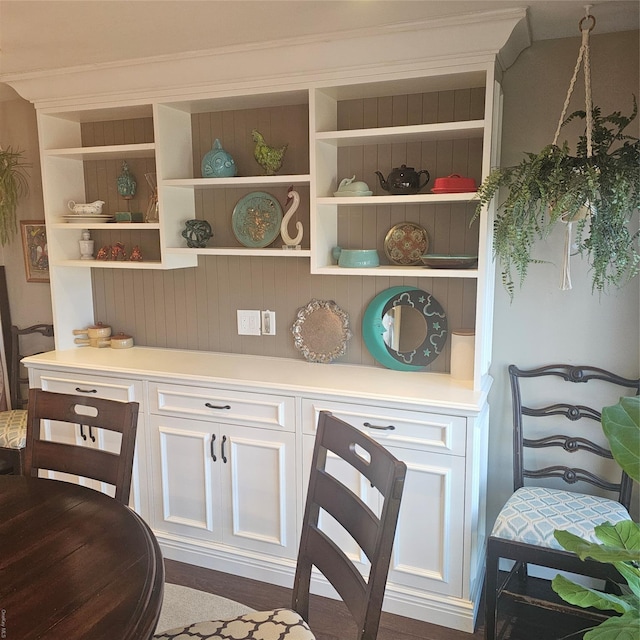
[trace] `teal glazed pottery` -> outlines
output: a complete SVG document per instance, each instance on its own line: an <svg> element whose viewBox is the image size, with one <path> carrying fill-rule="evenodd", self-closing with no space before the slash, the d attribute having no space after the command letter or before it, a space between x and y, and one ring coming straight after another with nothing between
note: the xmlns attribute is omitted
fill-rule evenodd
<svg viewBox="0 0 640 640"><path fill-rule="evenodd" d="M210 224L204 220L193 219L186 222L185 227L181 235L186 239L188 248L203 248L207 246L207 242L213 235Z"/></svg>
<svg viewBox="0 0 640 640"><path fill-rule="evenodd" d="M340 267L347 268L362 268L375 267L379 266L379 256L377 250L373 249L356 250L348 249L343 249L339 247L334 247L332 251L332 255Z"/></svg>
<svg viewBox="0 0 640 640"><path fill-rule="evenodd" d="M123 160L121 173L117 179L117 189L120 196L128 200L133 198L136 194L137 184L133 176L130 172L127 162Z"/></svg>
<svg viewBox="0 0 640 640"><path fill-rule="evenodd" d="M216 139L213 147L203 158L201 165L202 177L209 178L236 177L237 173L236 165L232 156L222 148L220 141Z"/></svg>

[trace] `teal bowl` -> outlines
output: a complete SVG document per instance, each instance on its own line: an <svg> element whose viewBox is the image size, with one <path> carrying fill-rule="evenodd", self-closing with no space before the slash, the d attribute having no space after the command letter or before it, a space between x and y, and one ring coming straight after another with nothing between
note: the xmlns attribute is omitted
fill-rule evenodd
<svg viewBox="0 0 640 640"><path fill-rule="evenodd" d="M334 258L337 258L339 266L345 268L369 268L379 266L379 256L377 250L373 249L365 249L361 250L349 249L341 249L336 247L333 251Z"/></svg>

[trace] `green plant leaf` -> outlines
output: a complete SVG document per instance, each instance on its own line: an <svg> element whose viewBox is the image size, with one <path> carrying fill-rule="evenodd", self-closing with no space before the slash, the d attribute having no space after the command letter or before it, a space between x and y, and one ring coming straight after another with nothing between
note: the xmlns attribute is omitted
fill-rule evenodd
<svg viewBox="0 0 640 640"><path fill-rule="evenodd" d="M630 519L619 522L614 525L607 522L596 526L594 530L595 535L605 546L640 551L640 525Z"/></svg>
<svg viewBox="0 0 640 640"><path fill-rule="evenodd" d="M559 574L552 581L552 589L564 600L569 603L582 608L594 607L600 610L612 610L619 613L623 613L634 609L634 603L613 594L605 593L579 585Z"/></svg>
<svg viewBox="0 0 640 640"><path fill-rule="evenodd" d="M612 454L617 462L634 481L640 482L640 395L630 397L622 397L616 405L605 407L602 411L602 427L610 445Z"/></svg>
<svg viewBox="0 0 640 640"><path fill-rule="evenodd" d="M640 616L637 609L627 612L619 617L612 617L605 621L597 627L589 631L584 635L583 640L637 640L640 636Z"/></svg>
<svg viewBox="0 0 640 640"><path fill-rule="evenodd" d="M606 543L602 545L585 540L567 531L561 530L554 530L554 536L563 548L576 554L582 559L591 558L598 561L611 563L618 562L640 562L640 550L639 546L640 526L629 519L612 525L608 523L596 526L596 535L601 539L605 539Z"/></svg>

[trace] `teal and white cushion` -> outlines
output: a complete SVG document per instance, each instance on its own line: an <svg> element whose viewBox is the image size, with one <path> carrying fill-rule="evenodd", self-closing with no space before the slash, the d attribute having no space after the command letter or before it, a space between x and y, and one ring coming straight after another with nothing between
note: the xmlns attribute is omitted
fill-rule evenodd
<svg viewBox="0 0 640 640"><path fill-rule="evenodd" d="M21 449L25 447L26 443L27 417L27 410L12 410L0 412L0 448L15 449Z"/></svg>
<svg viewBox="0 0 640 640"><path fill-rule="evenodd" d="M315 640L315 637L304 620L295 611L288 609L277 609L272 611L253 612L229 620L199 622L186 627L182 627L158 633L153 636L154 640L293 640Z"/></svg>
<svg viewBox="0 0 640 640"><path fill-rule="evenodd" d="M601 542L594 536L594 526L607 522L614 524L620 521L630 519L629 512L618 502L605 498L560 490L538 487L524 487L519 489L511 496L502 509L494 525L491 536L503 539L522 542L548 548L563 549L553 536L554 529L562 529L596 543Z"/></svg>

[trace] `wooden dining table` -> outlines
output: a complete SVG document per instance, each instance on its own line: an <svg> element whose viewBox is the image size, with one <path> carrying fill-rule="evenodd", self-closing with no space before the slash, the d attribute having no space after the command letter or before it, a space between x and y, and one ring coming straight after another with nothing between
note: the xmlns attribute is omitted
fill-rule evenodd
<svg viewBox="0 0 640 640"><path fill-rule="evenodd" d="M5 475L0 477L0 640L28 640L44 638L48 640L143 640L153 637L163 599L164 569L162 556L157 540L147 525L134 511L109 496L83 486L50 479Z"/></svg>

